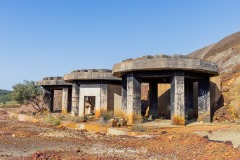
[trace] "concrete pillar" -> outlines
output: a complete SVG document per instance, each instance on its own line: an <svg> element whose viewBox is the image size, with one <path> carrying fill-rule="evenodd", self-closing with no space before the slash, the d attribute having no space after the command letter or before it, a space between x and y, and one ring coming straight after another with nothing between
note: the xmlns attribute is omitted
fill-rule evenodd
<svg viewBox="0 0 240 160"><path fill-rule="evenodd" d="M135 77L133 73L127 75L127 123L128 125L132 125L134 122L134 121L142 119L141 118L141 82L139 78Z"/></svg>
<svg viewBox="0 0 240 160"><path fill-rule="evenodd" d="M152 116L152 119L156 119L158 115L158 83L154 81L151 81L149 84L149 116Z"/></svg>
<svg viewBox="0 0 240 160"><path fill-rule="evenodd" d="M97 108L96 106L95 110L95 114L96 118L99 118L100 117L102 112L107 111L108 103L108 84L106 83L102 83L100 86L100 108Z"/></svg>
<svg viewBox="0 0 240 160"><path fill-rule="evenodd" d="M182 123L180 124L185 123L185 100L184 93L185 89L184 80L184 74L185 73L181 72L173 76L171 80L171 115L172 123L177 123L174 121L183 120L183 122L180 122Z"/></svg>
<svg viewBox="0 0 240 160"><path fill-rule="evenodd" d="M72 85L72 116L77 116L79 111L79 86L75 81Z"/></svg>
<svg viewBox="0 0 240 160"><path fill-rule="evenodd" d="M127 116L126 118L127 112L127 76L123 76L122 79L122 93L121 91L122 99L122 110L121 108L122 112L123 113L121 113L123 118L126 120L127 120Z"/></svg>
<svg viewBox="0 0 240 160"><path fill-rule="evenodd" d="M68 110L68 89L69 91L68 87L63 87L62 92L62 112L63 114L67 114Z"/></svg>
<svg viewBox="0 0 240 160"><path fill-rule="evenodd" d="M54 90L49 90L50 94L50 109L49 107L50 112L53 112L54 106Z"/></svg>
<svg viewBox="0 0 240 160"><path fill-rule="evenodd" d="M198 81L198 121L209 122L211 122L210 111L210 87L209 76L208 78L202 79Z"/></svg>
<svg viewBox="0 0 240 160"><path fill-rule="evenodd" d="M193 94L193 82L189 81L185 81L185 118L186 120L191 119L194 117L194 109Z"/></svg>
<svg viewBox="0 0 240 160"><path fill-rule="evenodd" d="M70 88L68 88L68 108L67 109L68 113L71 112L72 108L72 89Z"/></svg>

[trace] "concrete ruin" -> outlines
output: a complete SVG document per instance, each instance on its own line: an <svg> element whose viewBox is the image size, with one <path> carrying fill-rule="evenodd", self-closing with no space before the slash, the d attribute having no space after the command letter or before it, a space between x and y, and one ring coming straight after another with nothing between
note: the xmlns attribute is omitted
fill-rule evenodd
<svg viewBox="0 0 240 160"><path fill-rule="evenodd" d="M47 77L37 83L51 93L52 98L49 111L53 111L53 104L54 90L62 90L62 114L71 113L72 116L81 116L94 114L96 118L100 117L101 113L105 111L114 111L114 116L122 116L127 122L127 124L132 125L137 120L147 117L149 121L158 118L162 118L171 119L173 124L175 119L183 119L185 121L192 119L196 119L203 122L211 122L211 107L218 101L221 96L220 87L221 89L221 81L218 77L218 68L217 64L200 59L191 58L181 55L168 56L166 55L158 55L154 56L145 56L141 58L133 59L128 59L114 65L112 70L101 69L77 70L65 75L62 77Z"/></svg>
<svg viewBox="0 0 240 160"><path fill-rule="evenodd" d="M114 77L111 70L104 69L98 70L93 69L91 70L80 70L74 71L69 74L64 75L64 80L67 82L72 83L72 115L75 116L80 116L80 117L85 115L94 113L96 118L100 117L101 113L105 111L113 111L115 116L121 116L121 79Z"/></svg>
<svg viewBox="0 0 240 160"><path fill-rule="evenodd" d="M195 116L200 121L207 122L211 122L210 105L210 77L218 76L218 68L217 64L200 59L195 59L180 55L169 56L161 55L154 56L145 56L141 58L133 59L128 59L114 65L112 72L115 77L122 78L122 115L129 125L133 124L134 122L142 117L142 112L141 89L141 83L149 83L148 99L149 107L149 116L153 119L158 118L164 109L168 115L168 112L173 124L175 118L187 120L188 119ZM169 93L163 93L169 89ZM163 87L160 86L164 83Z"/></svg>
<svg viewBox="0 0 240 160"><path fill-rule="evenodd" d="M53 112L54 90L62 90L62 113L66 114L70 113L74 116L79 116L81 117L87 115L94 114L96 118L100 117L101 113L105 111L113 111L115 116L121 116L121 79L116 77L112 76L112 70L102 69L98 70L94 69L87 70L78 70L74 71L69 74L64 75L64 77L48 77L43 79L43 80L38 82L38 84L51 93L50 111Z"/></svg>
<svg viewBox="0 0 240 160"><path fill-rule="evenodd" d="M53 112L54 108L54 94L56 90L62 90L62 113L66 114L67 113L71 111L71 100L72 84L70 83L65 82L63 79L63 77L46 77L42 80L37 82L37 84L41 86L50 93L50 98L51 100L49 105L50 111L51 112Z"/></svg>

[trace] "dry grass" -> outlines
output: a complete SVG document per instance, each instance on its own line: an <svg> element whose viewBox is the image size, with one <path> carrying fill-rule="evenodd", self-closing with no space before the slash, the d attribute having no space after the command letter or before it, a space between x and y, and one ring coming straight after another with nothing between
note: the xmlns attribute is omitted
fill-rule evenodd
<svg viewBox="0 0 240 160"><path fill-rule="evenodd" d="M105 111L103 112L102 112L101 116L103 123L107 123L106 122L114 117L114 115L113 111Z"/></svg>
<svg viewBox="0 0 240 160"><path fill-rule="evenodd" d="M183 117L178 116L174 116L173 119L173 124L176 125L185 125L185 118Z"/></svg>
<svg viewBox="0 0 240 160"><path fill-rule="evenodd" d="M132 131L139 132L147 132L147 127L143 126L140 122L136 122L133 124Z"/></svg>
<svg viewBox="0 0 240 160"><path fill-rule="evenodd" d="M57 126L61 124L61 119L58 117L54 117L50 115L49 115L43 119L43 121L45 124Z"/></svg>

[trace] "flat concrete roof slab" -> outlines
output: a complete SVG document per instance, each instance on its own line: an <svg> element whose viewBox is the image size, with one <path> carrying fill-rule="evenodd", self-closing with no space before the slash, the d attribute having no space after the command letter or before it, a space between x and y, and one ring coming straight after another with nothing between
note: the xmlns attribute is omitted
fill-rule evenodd
<svg viewBox="0 0 240 160"><path fill-rule="evenodd" d="M117 77L121 77L125 74L129 72L140 71L152 71L171 70L175 70L190 71L197 72L206 73L213 76L218 75L218 66L216 63L200 59L192 58L182 55L175 55L171 56L165 55L158 55L152 56L148 55L150 56L144 56L140 58L132 59L128 59L114 65L113 69L112 70L113 75Z"/></svg>
<svg viewBox="0 0 240 160"><path fill-rule="evenodd" d="M43 79L43 80L37 82L38 85L45 86L70 86L73 84L65 82L63 79L63 77L46 77L44 78Z"/></svg>
<svg viewBox="0 0 240 160"><path fill-rule="evenodd" d="M69 74L66 74L64 75L64 79L67 83L68 82L79 80L103 80L116 81L120 81L122 80L118 78L113 76L112 73L112 71L107 69L84 69L82 70L77 70L73 71Z"/></svg>

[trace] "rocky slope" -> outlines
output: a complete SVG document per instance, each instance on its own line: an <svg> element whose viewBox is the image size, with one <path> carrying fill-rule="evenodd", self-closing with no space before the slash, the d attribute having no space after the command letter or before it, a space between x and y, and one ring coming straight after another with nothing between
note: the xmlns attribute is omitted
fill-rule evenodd
<svg viewBox="0 0 240 160"><path fill-rule="evenodd" d="M240 32L236 32L224 38L218 42L193 52L188 55L189 57L200 58L214 62L219 63L219 69L220 77L222 81L222 92L224 103L221 103L220 109L216 111L214 116L214 120L219 121L236 121L236 119L240 118L240 91L239 93L240 87Z"/></svg>
<svg viewBox="0 0 240 160"><path fill-rule="evenodd" d="M202 58L207 60L215 62L219 64L220 72L220 74L229 73L236 73L240 71L240 32L236 32L236 33L230 35L224 38L218 42L216 43L205 47L189 54L190 57Z"/></svg>

